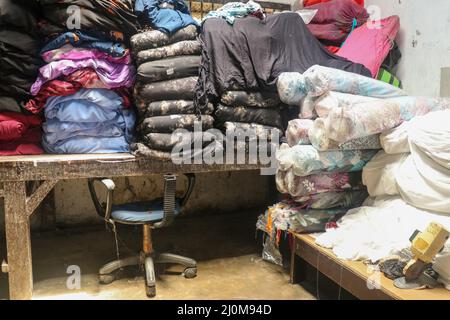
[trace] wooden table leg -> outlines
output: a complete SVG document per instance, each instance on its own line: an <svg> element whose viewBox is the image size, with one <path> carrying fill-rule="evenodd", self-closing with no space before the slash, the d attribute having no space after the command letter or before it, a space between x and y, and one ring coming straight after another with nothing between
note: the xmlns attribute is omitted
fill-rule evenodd
<svg viewBox="0 0 450 320"><path fill-rule="evenodd" d="M15 300L24 300L32 298L33 283L32 274L31 237L30 236L30 223L26 203L26 187L25 182L4 182L5 227L6 232L9 286L10 299Z"/></svg>

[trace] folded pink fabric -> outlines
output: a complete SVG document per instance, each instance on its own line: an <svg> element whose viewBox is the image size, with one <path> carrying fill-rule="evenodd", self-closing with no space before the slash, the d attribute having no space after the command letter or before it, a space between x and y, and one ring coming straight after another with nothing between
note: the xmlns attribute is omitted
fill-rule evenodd
<svg viewBox="0 0 450 320"><path fill-rule="evenodd" d="M354 30L347 39L342 48L338 51L337 55L345 58L353 62L362 64L371 71L372 75L375 79L384 60L393 46L393 42L400 28L400 20L398 16L392 16L378 21L371 21L369 26L367 22L362 26ZM378 25L380 27L373 27Z"/></svg>
<svg viewBox="0 0 450 320"><path fill-rule="evenodd" d="M54 50L48 51L42 54L42 59L47 63L62 60L73 60L96 59L100 59L105 60L109 62L120 64L131 64L131 57L129 53L122 57L114 57L105 52L95 49L91 49L78 47L74 47L71 45L67 45L60 48Z"/></svg>
<svg viewBox="0 0 450 320"><path fill-rule="evenodd" d="M42 86L47 82L58 78L62 76L67 76L80 69L89 68L94 69L101 81L111 88L117 88L124 87L129 88L134 85L136 70L133 65L129 65L113 63L100 59L87 59L78 61L66 60L55 61L48 64L41 68L38 78L31 88L30 92L34 97L38 94Z"/></svg>

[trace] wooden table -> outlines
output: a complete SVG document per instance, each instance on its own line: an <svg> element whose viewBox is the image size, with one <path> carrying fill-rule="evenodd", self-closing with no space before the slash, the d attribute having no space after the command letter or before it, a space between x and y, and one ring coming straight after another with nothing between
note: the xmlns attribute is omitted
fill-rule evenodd
<svg viewBox="0 0 450 320"><path fill-rule="evenodd" d="M59 180L70 179L105 177L142 176L154 174L174 174L245 170L255 170L260 169L261 165L200 165L196 164L188 165L176 165L171 162L164 162L146 158L137 158L129 154L109 154L105 155L53 155L31 156L0 157L0 182L3 182L3 189L0 188L0 197L4 197L6 238L7 246L7 265L3 265L3 270L9 273L9 290L11 299L31 299L33 287L31 246L30 233L30 217L38 206L54 187ZM27 194L26 182L36 181L39 185L32 194Z"/></svg>
<svg viewBox="0 0 450 320"><path fill-rule="evenodd" d="M308 263L356 297L360 299L371 300L450 300L450 292L442 287L433 289L419 290L404 290L396 288L393 284L393 281L387 278L378 271L371 270L367 265L360 261L347 261L339 259L329 250L321 247L315 244L315 239L309 235L294 235L294 248L291 259L291 283L295 283L304 280L304 263Z"/></svg>

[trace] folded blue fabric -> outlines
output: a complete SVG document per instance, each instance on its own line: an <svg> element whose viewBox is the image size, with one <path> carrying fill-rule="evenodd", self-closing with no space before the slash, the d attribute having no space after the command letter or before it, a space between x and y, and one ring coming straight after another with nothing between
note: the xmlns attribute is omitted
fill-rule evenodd
<svg viewBox="0 0 450 320"><path fill-rule="evenodd" d="M75 47L80 47L84 48L97 49L101 51L109 54L114 57L122 57L126 55L128 51L123 44L117 42L113 42L102 37L89 35L81 31L77 30L64 33L47 43L41 51L41 55L42 54L48 51L57 49L67 44L70 44Z"/></svg>
<svg viewBox="0 0 450 320"><path fill-rule="evenodd" d="M90 153L121 153L129 151L129 144L133 142L136 117L133 109L123 109L123 100L115 91L104 89L82 89L73 95L53 97L47 100L45 111L45 116L47 120L43 125L44 134L43 141L43 147L48 153L61 154L73 153L77 154Z"/></svg>
<svg viewBox="0 0 450 320"><path fill-rule="evenodd" d="M54 144L49 144L44 136L42 144L46 152L52 154L71 154L116 153L125 153L129 152L129 144L124 137L115 137L79 136L81 137L76 137Z"/></svg>
<svg viewBox="0 0 450 320"><path fill-rule="evenodd" d="M143 24L147 24L160 31L171 34L189 25L198 25L198 23L193 19L187 6L182 0L137 0L135 4L135 11L138 16L138 18ZM167 3L168 7L165 7Z"/></svg>
<svg viewBox="0 0 450 320"><path fill-rule="evenodd" d="M52 97L48 99L45 108L45 116L47 120L56 119L60 121L77 122L98 122L109 121L115 118L123 109L123 100L118 94L111 90L105 89L82 89L73 95Z"/></svg>
<svg viewBox="0 0 450 320"><path fill-rule="evenodd" d="M134 139L134 128L136 120L135 113L131 110L123 110L123 113L116 116L113 120L109 121L96 123L97 122L64 122L57 120L49 120L43 124L43 129L47 143L52 145L62 141L67 140L73 137L84 136L111 137L120 137L124 136L128 143L132 143Z"/></svg>

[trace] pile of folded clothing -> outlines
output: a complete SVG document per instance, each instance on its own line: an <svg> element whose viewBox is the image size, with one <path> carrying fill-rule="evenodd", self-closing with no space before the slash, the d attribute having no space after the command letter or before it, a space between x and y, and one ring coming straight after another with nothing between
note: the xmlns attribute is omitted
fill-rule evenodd
<svg viewBox="0 0 450 320"><path fill-rule="evenodd" d="M161 8L162 1L154 0L139 0L134 7L143 30L131 38L132 50L138 64L137 81L134 90L134 96L139 115L137 130L139 138L137 143L132 146L135 155L151 157L162 160L170 160L172 151L179 142L188 143L194 137L193 132L196 127L201 131L213 128L212 106L208 105L198 113L194 108L193 101L195 86L197 82L200 63L201 46L197 39L198 31L198 24L190 15L188 8L183 2L167 0ZM174 132L186 133L176 137Z"/></svg>
<svg viewBox="0 0 450 320"><path fill-rule="evenodd" d="M126 41L126 34L131 33L134 28L131 1L68 1L41 0L42 8L46 22L41 24L41 30L46 36L47 42L40 52L42 58L47 64L40 69L37 79L31 88L31 94L35 97L27 105L36 113L43 112L45 116L43 146L47 152L56 154L111 153L129 152L129 145L133 139L135 116L129 96L129 90L134 84L136 71L132 63L130 53L123 41ZM81 29L65 29L72 6L79 9L81 18L79 22Z"/></svg>
<svg viewBox="0 0 450 320"><path fill-rule="evenodd" d="M5 0L0 2L0 122L0 155L39 154L44 153L40 146L41 134L41 122L39 118L34 116L28 116L32 110L27 110L27 103L30 98L29 90L42 62L38 54L40 46L39 36L36 32L38 7L35 1L17 1Z"/></svg>
<svg viewBox="0 0 450 320"><path fill-rule="evenodd" d="M318 3L307 7L308 10L317 10L317 12L307 27L316 38L320 40L323 45L327 46L328 50L334 53L338 52L341 46L354 29L361 26L366 23L369 18L369 15L364 6L356 3L356 1L350 0L333 0L331 1L321 1Z"/></svg>

